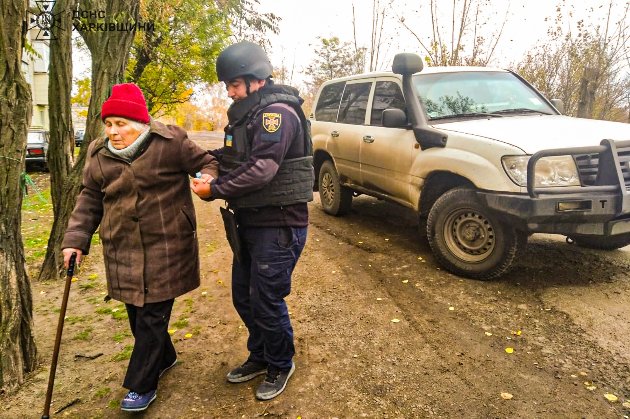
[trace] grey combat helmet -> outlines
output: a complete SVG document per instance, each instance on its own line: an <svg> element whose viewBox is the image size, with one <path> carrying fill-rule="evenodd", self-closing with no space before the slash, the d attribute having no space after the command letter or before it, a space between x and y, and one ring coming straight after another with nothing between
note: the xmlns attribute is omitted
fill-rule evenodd
<svg viewBox="0 0 630 419"><path fill-rule="evenodd" d="M239 77L251 76L259 80L263 80L272 75L273 68L267 55L263 49L257 44L247 41L242 41L229 46L219 54L216 63L216 68L219 81L227 82Z"/></svg>

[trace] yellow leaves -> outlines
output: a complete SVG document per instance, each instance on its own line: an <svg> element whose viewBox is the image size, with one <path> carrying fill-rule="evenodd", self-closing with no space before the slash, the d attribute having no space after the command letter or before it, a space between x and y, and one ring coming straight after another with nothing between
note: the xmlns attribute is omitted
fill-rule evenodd
<svg viewBox="0 0 630 419"><path fill-rule="evenodd" d="M505 350L506 353L511 354L514 352L514 348L510 347L506 347Z"/></svg>
<svg viewBox="0 0 630 419"><path fill-rule="evenodd" d="M500 395L502 399L507 400L511 400L513 397L514 396L510 393L506 392L501 392Z"/></svg>
<svg viewBox="0 0 630 419"><path fill-rule="evenodd" d="M173 335L177 332L177 329L168 329L168 334L172 336Z"/></svg>
<svg viewBox="0 0 630 419"><path fill-rule="evenodd" d="M400 321L400 319L395 318L390 321L393 323L399 323Z"/></svg>
<svg viewBox="0 0 630 419"><path fill-rule="evenodd" d="M513 334L511 335L517 336L521 336L522 333L521 330L516 330L518 331L514 331L510 332Z"/></svg>
<svg viewBox="0 0 630 419"><path fill-rule="evenodd" d="M404 284L406 284L410 281L406 279L404 280L402 280L403 285Z"/></svg>
<svg viewBox="0 0 630 419"><path fill-rule="evenodd" d="M609 402L614 403L618 401L618 397L615 395L610 393L606 393L605 395L604 393L604 398L606 398Z"/></svg>
<svg viewBox="0 0 630 419"><path fill-rule="evenodd" d="M71 282L76 282L80 279L78 277L74 276L73 278L72 276Z"/></svg>
<svg viewBox="0 0 630 419"><path fill-rule="evenodd" d="M630 402L626 402L622 403L622 406L625 408L630 409Z"/></svg>
<svg viewBox="0 0 630 419"><path fill-rule="evenodd" d="M98 278L99 277L98 274L94 273L93 273L88 276L89 281L90 280L94 280Z"/></svg>
<svg viewBox="0 0 630 419"><path fill-rule="evenodd" d="M193 337L193 334L191 333L186 333L184 336L185 339L189 339Z"/></svg>
<svg viewBox="0 0 630 419"><path fill-rule="evenodd" d="M450 310L448 311L454 311L455 309L455 307L454 306L450 306L448 309Z"/></svg>
<svg viewBox="0 0 630 419"><path fill-rule="evenodd" d="M485 335L487 336L491 336L494 335L490 332L485 332Z"/></svg>
<svg viewBox="0 0 630 419"><path fill-rule="evenodd" d="M202 296L207 296L207 291L204 291L202 292L201 293Z"/></svg>

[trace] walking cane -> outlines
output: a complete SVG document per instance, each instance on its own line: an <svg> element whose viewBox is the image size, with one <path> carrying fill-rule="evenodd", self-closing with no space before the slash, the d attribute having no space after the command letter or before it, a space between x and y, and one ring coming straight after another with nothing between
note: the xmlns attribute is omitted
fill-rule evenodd
<svg viewBox="0 0 630 419"><path fill-rule="evenodd" d="M49 414L52 397L55 376L60 346L64 323L65 316L71 283L74 272L77 254L76 252L71 255L69 263L63 297L59 317L53 353L50 370L45 404L42 419L49 419Z"/></svg>

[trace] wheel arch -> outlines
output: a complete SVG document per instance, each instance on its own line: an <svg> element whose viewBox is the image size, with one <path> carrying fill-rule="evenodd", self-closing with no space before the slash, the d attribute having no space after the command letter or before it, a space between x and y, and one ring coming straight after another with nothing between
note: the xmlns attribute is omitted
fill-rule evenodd
<svg viewBox="0 0 630 419"><path fill-rule="evenodd" d="M419 210L420 217L426 217L436 200L447 191L457 187L469 187L472 189L476 189L474 183L468 179L460 175L446 171L436 171L429 174L424 183L420 193Z"/></svg>
<svg viewBox="0 0 630 419"><path fill-rule="evenodd" d="M327 152L323 150L315 150L313 156L314 175L315 182L314 180L313 191L317 192L319 189L318 181L320 172L322 166L325 161L330 161L335 164L334 160L331 155Z"/></svg>

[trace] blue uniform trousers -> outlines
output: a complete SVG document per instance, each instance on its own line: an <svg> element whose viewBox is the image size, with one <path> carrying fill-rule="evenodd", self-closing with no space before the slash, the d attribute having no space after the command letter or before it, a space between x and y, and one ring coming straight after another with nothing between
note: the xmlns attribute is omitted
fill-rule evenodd
<svg viewBox="0 0 630 419"><path fill-rule="evenodd" d="M247 227L239 226L239 232L243 245L242 263L238 263L234 258L232 272L232 292L233 304L249 331L247 346L250 353L249 360L266 363L282 370L291 369L294 352L293 331L284 298L291 292L291 275L305 244L307 232L307 227Z"/></svg>

